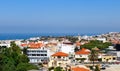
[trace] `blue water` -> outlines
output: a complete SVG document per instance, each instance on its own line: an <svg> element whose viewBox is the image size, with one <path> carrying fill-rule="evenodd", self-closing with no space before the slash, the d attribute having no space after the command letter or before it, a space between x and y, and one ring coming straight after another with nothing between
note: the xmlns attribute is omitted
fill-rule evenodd
<svg viewBox="0 0 120 71"><path fill-rule="evenodd" d="M1 33L0 36L0 40L7 40L20 39L28 39L32 37L36 37L47 36L56 36L54 37L63 36L77 36L78 34L79 33L26 33L22 34L14 33ZM81 35L90 35L88 36L93 35L97 35L95 34L79 34Z"/></svg>

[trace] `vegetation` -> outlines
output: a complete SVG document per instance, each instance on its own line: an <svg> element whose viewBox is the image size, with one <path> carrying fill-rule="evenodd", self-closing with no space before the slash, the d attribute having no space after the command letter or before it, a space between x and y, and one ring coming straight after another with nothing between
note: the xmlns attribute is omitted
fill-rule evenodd
<svg viewBox="0 0 120 71"><path fill-rule="evenodd" d="M78 47L75 47L74 52L76 52L80 50Z"/></svg>
<svg viewBox="0 0 120 71"><path fill-rule="evenodd" d="M100 69L98 65L95 66L95 71L100 71Z"/></svg>
<svg viewBox="0 0 120 71"><path fill-rule="evenodd" d="M53 68L55 67L51 67L47 69L50 71L55 69Z"/></svg>
<svg viewBox="0 0 120 71"><path fill-rule="evenodd" d="M2 48L1 46L0 55L0 71L25 71L33 69L39 69L37 67L33 65L28 63L29 61L28 57L24 54L23 55L19 47L13 42L12 41L11 46L10 48Z"/></svg>
<svg viewBox="0 0 120 71"><path fill-rule="evenodd" d="M74 43L79 40L78 39L77 37L70 36L66 36L67 39L73 43Z"/></svg>
<svg viewBox="0 0 120 71"><path fill-rule="evenodd" d="M54 71L62 71L62 68L61 67L58 67L54 68Z"/></svg>
<svg viewBox="0 0 120 71"><path fill-rule="evenodd" d="M97 48L102 49L108 48L108 46L113 45L111 43L107 42L103 43L102 41L94 40L93 40L88 43L81 46L82 47L84 47L90 49L97 47Z"/></svg>

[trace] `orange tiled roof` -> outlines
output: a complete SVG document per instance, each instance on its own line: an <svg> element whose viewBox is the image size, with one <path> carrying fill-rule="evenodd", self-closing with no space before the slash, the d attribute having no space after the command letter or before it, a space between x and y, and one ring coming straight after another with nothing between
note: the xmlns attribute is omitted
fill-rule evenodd
<svg viewBox="0 0 120 71"><path fill-rule="evenodd" d="M90 70L83 67L76 67L71 69L73 71L90 71Z"/></svg>
<svg viewBox="0 0 120 71"><path fill-rule="evenodd" d="M68 56L68 54L63 52L56 52L56 53L51 56Z"/></svg>
<svg viewBox="0 0 120 71"><path fill-rule="evenodd" d="M21 44L22 47L27 47L27 44Z"/></svg>
<svg viewBox="0 0 120 71"><path fill-rule="evenodd" d="M39 48L45 45L42 44L44 43L32 43L28 44L28 47L33 48Z"/></svg>
<svg viewBox="0 0 120 71"><path fill-rule="evenodd" d="M21 44L21 46L26 47L35 48L39 48L44 46L44 44L42 43L30 43L28 44Z"/></svg>
<svg viewBox="0 0 120 71"><path fill-rule="evenodd" d="M76 52L75 54L90 54L90 51L88 49L82 48L81 50Z"/></svg>

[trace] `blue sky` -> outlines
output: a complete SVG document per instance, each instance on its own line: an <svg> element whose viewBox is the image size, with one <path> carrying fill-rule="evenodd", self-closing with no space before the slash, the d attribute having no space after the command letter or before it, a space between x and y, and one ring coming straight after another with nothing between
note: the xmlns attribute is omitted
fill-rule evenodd
<svg viewBox="0 0 120 71"><path fill-rule="evenodd" d="M114 31L118 31L119 33L120 19L120 0L1 0L0 3L0 33L102 33Z"/></svg>

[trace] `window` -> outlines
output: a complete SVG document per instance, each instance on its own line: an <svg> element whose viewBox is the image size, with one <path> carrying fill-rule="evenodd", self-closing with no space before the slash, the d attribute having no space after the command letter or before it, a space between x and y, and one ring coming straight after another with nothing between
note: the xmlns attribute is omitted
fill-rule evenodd
<svg viewBox="0 0 120 71"><path fill-rule="evenodd" d="M44 55L47 56L47 54Z"/></svg>
<svg viewBox="0 0 120 71"><path fill-rule="evenodd" d="M36 56L36 54L32 54L32 56Z"/></svg>
<svg viewBox="0 0 120 71"><path fill-rule="evenodd" d="M61 56L58 56L58 58L61 58Z"/></svg>
<svg viewBox="0 0 120 71"><path fill-rule="evenodd" d="M82 55L79 56L82 57Z"/></svg>
<svg viewBox="0 0 120 71"><path fill-rule="evenodd" d="M37 54L37 56L40 56L40 54Z"/></svg>
<svg viewBox="0 0 120 71"><path fill-rule="evenodd" d="M40 55L43 56L43 54Z"/></svg>
<svg viewBox="0 0 120 71"><path fill-rule="evenodd" d="M114 61L116 58L113 58Z"/></svg>

